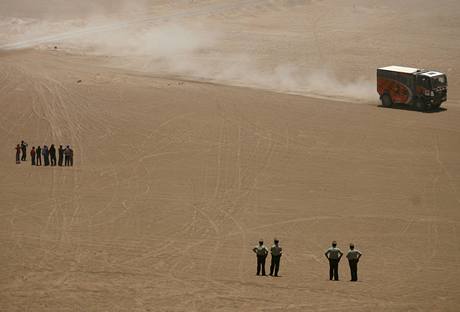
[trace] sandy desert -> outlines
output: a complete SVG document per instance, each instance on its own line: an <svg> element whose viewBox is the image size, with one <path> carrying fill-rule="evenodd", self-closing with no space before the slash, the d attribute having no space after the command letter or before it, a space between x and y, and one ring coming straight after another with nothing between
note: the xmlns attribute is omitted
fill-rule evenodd
<svg viewBox="0 0 460 312"><path fill-rule="evenodd" d="M460 303L460 145L460 3L456 0L309 0L202 0L188 1L144 0L130 1L2 0L0 4L0 289L0 311L457 311ZM380 107L376 86L376 68L393 64L433 69L446 73L449 81L448 99L440 110L424 113L409 109ZM32 167L29 160L15 165L15 146L23 139L30 145L70 144L76 150L74 167ZM323 255L333 239L344 252L351 241L364 253L359 265L359 281L352 284L346 258L340 262L340 282L329 282L327 259ZM256 259L252 249L261 237L269 247L276 236L284 249L279 278L256 276Z"/></svg>

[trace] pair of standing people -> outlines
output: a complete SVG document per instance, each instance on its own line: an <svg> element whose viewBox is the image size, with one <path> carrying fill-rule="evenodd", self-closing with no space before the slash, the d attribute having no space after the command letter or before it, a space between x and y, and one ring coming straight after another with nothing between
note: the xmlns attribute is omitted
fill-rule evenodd
<svg viewBox="0 0 460 312"><path fill-rule="evenodd" d="M265 267L266 257L268 256L269 250L264 244L263 240L259 240L259 245L253 248L253 250L257 257L257 275L260 275L262 272L262 276L266 276ZM278 276L279 269L280 263L280 259L282 255L282 248L279 244L279 240L274 238L274 245L271 247L270 252L272 257L271 259L270 272L269 276Z"/></svg>
<svg viewBox="0 0 460 312"><path fill-rule="evenodd" d="M27 148L28 144L26 142L22 141L20 141L22 142L15 147L16 153L16 164L20 164L20 161L26 161ZM21 157L21 153L22 151L22 155Z"/></svg>
<svg viewBox="0 0 460 312"><path fill-rule="evenodd" d="M344 253L337 247L337 242L333 241L331 247L325 251L325 255L329 262L330 269L329 274L330 280L334 280L339 281L338 270L339 263ZM353 243L350 243L350 248L346 256L349 262L350 269L351 275L351 281L357 281L358 277L357 276L357 265L362 254L359 250L355 249Z"/></svg>
<svg viewBox="0 0 460 312"><path fill-rule="evenodd" d="M64 163L64 166L73 166L73 148L72 150L68 144L65 149L61 144L58 149L58 165L62 167ZM55 161L54 164L55 165L56 165Z"/></svg>

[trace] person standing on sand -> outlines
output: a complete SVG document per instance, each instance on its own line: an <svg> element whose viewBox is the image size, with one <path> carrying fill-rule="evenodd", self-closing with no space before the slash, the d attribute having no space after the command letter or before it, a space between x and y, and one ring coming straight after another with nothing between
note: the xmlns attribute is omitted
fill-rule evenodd
<svg viewBox="0 0 460 312"><path fill-rule="evenodd" d="M346 256L349 262L350 269L351 275L351 281L356 281L358 280L357 273L357 265L362 254L359 250L355 249L353 243L350 243L350 248Z"/></svg>
<svg viewBox="0 0 460 312"><path fill-rule="evenodd" d="M16 152L16 164L20 164L20 160L21 148L20 144L17 144L16 148L15 146Z"/></svg>
<svg viewBox="0 0 460 312"><path fill-rule="evenodd" d="M265 264L266 258L268 254L268 249L263 243L263 239L259 240L259 245L253 248L253 250L257 257L257 275L261 275L259 274L262 273L262 276L266 276L265 268Z"/></svg>
<svg viewBox="0 0 460 312"><path fill-rule="evenodd" d="M70 148L70 166L73 166L73 160L74 152L72 148Z"/></svg>
<svg viewBox="0 0 460 312"><path fill-rule="evenodd" d="M325 253L326 258L328 259L330 268L329 272L330 280L334 280L338 281L339 280L338 271L338 265L343 254L339 248L337 248L337 242L333 240L332 244L332 248L331 246Z"/></svg>
<svg viewBox="0 0 460 312"><path fill-rule="evenodd" d="M22 141L21 142L22 157L21 159L22 161L26 161L26 157L27 149L28 144L26 142Z"/></svg>
<svg viewBox="0 0 460 312"><path fill-rule="evenodd" d="M42 164L41 159L42 151L40 146L38 146L36 150L36 164L37 166L41 166Z"/></svg>
<svg viewBox="0 0 460 312"><path fill-rule="evenodd" d="M65 161L65 166L69 166L70 164L70 157L71 153L69 145L67 145L64 151Z"/></svg>
<svg viewBox="0 0 460 312"><path fill-rule="evenodd" d="M271 261L270 272L270 276L273 276L273 272L275 277L279 276L278 275L279 267L280 263L280 259L282 255L282 248L279 244L279 240L275 238L274 240L274 244L271 248L271 257L272 255Z"/></svg>
<svg viewBox="0 0 460 312"><path fill-rule="evenodd" d="M63 165L63 162L64 150L61 144L58 149L58 165L61 166Z"/></svg>
<svg viewBox="0 0 460 312"><path fill-rule="evenodd" d="M49 150L47 146L48 145L44 145L44 147L42 153L44 157L44 164L45 166L49 166Z"/></svg>
<svg viewBox="0 0 460 312"><path fill-rule="evenodd" d="M30 152L31 159L31 163L33 167L35 165L35 161L36 157L35 159L36 154L35 147L33 146Z"/></svg>
<svg viewBox="0 0 460 312"><path fill-rule="evenodd" d="M51 166L56 166L56 150L54 146L54 144L51 144L49 151L50 156Z"/></svg>

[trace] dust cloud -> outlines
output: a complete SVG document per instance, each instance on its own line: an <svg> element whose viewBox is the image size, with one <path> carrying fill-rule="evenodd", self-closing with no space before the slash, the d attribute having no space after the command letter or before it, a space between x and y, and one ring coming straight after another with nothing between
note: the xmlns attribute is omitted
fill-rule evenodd
<svg viewBox="0 0 460 312"><path fill-rule="evenodd" d="M222 48L227 34L209 25L194 22L182 23L175 21L168 21L168 16L161 17L147 13L131 19L118 19L103 13L100 3L95 14L89 16L84 9L84 18L57 20L44 18L10 17L1 19L0 49L35 48L47 49L56 45L70 53L119 57L115 66L148 72L179 76L183 78L254 87L281 92L348 100L352 99L363 102L375 100L375 83L362 78L349 77L342 80L337 78L333 71L323 68L307 68L288 63L275 61L268 64L262 62L259 55L245 51L244 45L231 50ZM130 12L139 12L140 2L136 2ZM128 5L122 2L117 2L117 6L127 9Z"/></svg>

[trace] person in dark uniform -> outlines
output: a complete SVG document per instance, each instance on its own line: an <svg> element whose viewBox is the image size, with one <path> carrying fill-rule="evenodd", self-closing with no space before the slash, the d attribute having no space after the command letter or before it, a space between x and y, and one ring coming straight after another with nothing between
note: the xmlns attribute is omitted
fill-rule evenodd
<svg viewBox="0 0 460 312"><path fill-rule="evenodd" d="M21 159L22 161L26 161L27 146L28 144L26 142L22 141L21 142L22 157Z"/></svg>
<svg viewBox="0 0 460 312"><path fill-rule="evenodd" d="M45 166L49 166L50 162L49 161L49 150L47 146L48 145L44 145L44 147L42 151L42 153L44 157L44 164Z"/></svg>
<svg viewBox="0 0 460 312"><path fill-rule="evenodd" d="M274 240L274 244L271 248L271 257L272 255L271 261L270 272L270 276L273 276L273 272L275 277L278 276L279 267L280 263L280 259L282 255L282 248L279 244L279 240L275 238Z"/></svg>
<svg viewBox="0 0 460 312"><path fill-rule="evenodd" d="M36 164L37 166L41 166L42 164L41 158L42 154L42 150L40 146L38 146L36 150Z"/></svg>
<svg viewBox="0 0 460 312"><path fill-rule="evenodd" d="M358 280L357 273L357 267L359 260L362 255L362 253L358 250L354 248L354 244L350 242L350 248L346 256L349 262L350 269L351 275L351 281L356 281Z"/></svg>
<svg viewBox="0 0 460 312"><path fill-rule="evenodd" d="M338 267L340 260L343 255L343 254L339 248L337 248L337 242L333 240L332 244L332 248L331 246L325 253L326 258L329 260L330 271L329 272L330 279L331 281L334 277L334 280L338 281L339 280L338 271Z"/></svg>
<svg viewBox="0 0 460 312"><path fill-rule="evenodd" d="M268 254L268 248L263 244L263 240L259 240L259 245L253 248L253 250L257 257L257 275L260 275L261 272L263 276L266 276L265 268L265 264L266 258Z"/></svg>
<svg viewBox="0 0 460 312"><path fill-rule="evenodd" d="M58 149L58 165L61 166L63 165L64 150L61 144Z"/></svg>
<svg viewBox="0 0 460 312"><path fill-rule="evenodd" d="M56 150L54 146L54 144L51 144L49 151L50 157L51 166L56 166Z"/></svg>
<svg viewBox="0 0 460 312"><path fill-rule="evenodd" d="M30 152L31 160L31 164L34 165L35 165L36 153L35 147L32 147L31 151Z"/></svg>
<svg viewBox="0 0 460 312"><path fill-rule="evenodd" d="M20 144L17 144L16 148L15 146L16 152L16 164L20 164L20 162L21 148Z"/></svg>

